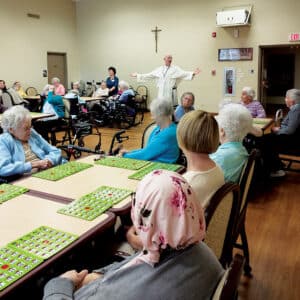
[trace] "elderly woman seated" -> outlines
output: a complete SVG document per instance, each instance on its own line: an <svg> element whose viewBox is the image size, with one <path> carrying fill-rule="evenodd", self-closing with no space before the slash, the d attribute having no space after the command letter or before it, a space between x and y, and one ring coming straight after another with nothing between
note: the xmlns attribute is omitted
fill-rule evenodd
<svg viewBox="0 0 300 300"><path fill-rule="evenodd" d="M202 241L205 234L205 228L203 211L196 199L194 192L184 178L177 174L169 171L157 170L145 176L138 186L132 205L132 220L143 243L143 250L123 261L95 271L89 274L85 269L78 274L75 270L69 271L47 283L44 290L44 299L50 300L66 298L71 299L98 299L123 300L142 299L146 300L161 299L211 299L214 290L224 271L213 253Z"/></svg>
<svg viewBox="0 0 300 300"><path fill-rule="evenodd" d="M193 93L189 92L185 92L181 97L181 105L177 106L177 107L174 113L175 121L178 122L183 116L185 114L189 112L194 110L194 106L195 97Z"/></svg>
<svg viewBox="0 0 300 300"><path fill-rule="evenodd" d="M223 170L226 182L230 181L234 182L238 182L243 167L248 158L248 153L242 143L243 139L248 133L253 132L252 122L253 122L250 112L244 107L239 104L227 104L221 110L219 114L216 118L219 126L219 135L221 144L218 148L216 152L210 155L211 159L215 161Z"/></svg>
<svg viewBox="0 0 300 300"><path fill-rule="evenodd" d="M42 135L45 140L50 141L48 136L49 132L51 132L53 127L57 127L66 124L62 119L65 115L65 108L62 96L55 94L55 90L54 86L50 85L46 85L44 88L43 93L46 97L43 104L42 112L51 115L51 116L40 120L35 122L34 126L37 131Z"/></svg>
<svg viewBox="0 0 300 300"><path fill-rule="evenodd" d="M178 124L177 133L178 143L184 154L187 160L187 172L183 175L192 187L196 194L199 201L204 208L206 208L212 196L224 183L224 175L222 169L208 156L217 150L219 143L219 136L218 125L213 115L203 111L197 110L184 115Z"/></svg>
<svg viewBox="0 0 300 300"><path fill-rule="evenodd" d="M258 100L254 100L255 94L255 92L253 88L249 87L244 87L242 90L241 101L240 103L247 108L250 112L253 118L265 118L266 116L265 110L264 109L260 102Z"/></svg>
<svg viewBox="0 0 300 300"><path fill-rule="evenodd" d="M4 133L0 135L0 176L5 177L15 175L21 175L27 173L31 173L40 170L46 169L63 162L60 150L48 144L35 130L31 128L31 116L29 111L21 106L15 106L3 112L1 123Z"/></svg>
<svg viewBox="0 0 300 300"><path fill-rule="evenodd" d="M52 78L51 82L54 87L54 91L56 95L61 95L61 96L65 95L65 87L60 83L60 79L56 77L55 77L53 78Z"/></svg>
<svg viewBox="0 0 300 300"><path fill-rule="evenodd" d="M133 150L129 152L124 149L120 151L120 155L122 155L127 158L131 158L135 159L155 161L155 162L172 163L176 162L179 156L179 148L177 143L176 134L176 125L172 121L173 110L172 103L165 99L157 99L153 100L150 106L151 113L157 125L151 133L146 147L142 149Z"/></svg>

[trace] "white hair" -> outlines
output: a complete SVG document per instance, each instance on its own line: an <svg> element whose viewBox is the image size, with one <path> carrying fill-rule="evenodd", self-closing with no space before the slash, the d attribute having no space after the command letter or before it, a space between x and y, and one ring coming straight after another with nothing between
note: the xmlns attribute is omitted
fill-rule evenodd
<svg viewBox="0 0 300 300"><path fill-rule="evenodd" d="M290 98L292 100L297 104L299 104L300 102L300 90L298 89L291 89L286 92L286 96Z"/></svg>
<svg viewBox="0 0 300 300"><path fill-rule="evenodd" d="M255 92L253 88L249 87L244 87L242 90L242 92L246 93L247 95L253 99L254 99L255 95Z"/></svg>
<svg viewBox="0 0 300 300"><path fill-rule="evenodd" d="M60 79L57 77L53 77L51 81L52 85L55 81L56 82L60 83Z"/></svg>
<svg viewBox="0 0 300 300"><path fill-rule="evenodd" d="M20 127L22 123L26 120L31 120L31 116L29 110L20 105L15 105L5 111L2 116L1 122L1 126L4 132L8 132L10 128L15 130Z"/></svg>
<svg viewBox="0 0 300 300"><path fill-rule="evenodd" d="M123 89L129 89L129 84L125 81L123 80L122 79L119 83L120 88Z"/></svg>
<svg viewBox="0 0 300 300"><path fill-rule="evenodd" d="M173 107L172 102L164 98L157 98L152 101L150 105L150 110L154 117L171 117L173 114Z"/></svg>
<svg viewBox="0 0 300 300"><path fill-rule="evenodd" d="M221 127L224 131L226 136L226 140L230 142L241 142L246 135L251 131L252 127L253 120L249 110L242 105L237 103L231 103L233 104L228 104L223 107L216 118L220 129Z"/></svg>

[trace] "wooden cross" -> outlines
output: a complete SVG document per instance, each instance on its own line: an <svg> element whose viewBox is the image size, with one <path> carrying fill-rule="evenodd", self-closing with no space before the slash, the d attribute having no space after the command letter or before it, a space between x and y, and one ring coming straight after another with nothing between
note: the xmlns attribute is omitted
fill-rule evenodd
<svg viewBox="0 0 300 300"><path fill-rule="evenodd" d="M155 50L156 54L157 52L158 46L157 48L158 42L158 33L163 30L159 29L158 28L156 25L155 29L151 30L155 35Z"/></svg>

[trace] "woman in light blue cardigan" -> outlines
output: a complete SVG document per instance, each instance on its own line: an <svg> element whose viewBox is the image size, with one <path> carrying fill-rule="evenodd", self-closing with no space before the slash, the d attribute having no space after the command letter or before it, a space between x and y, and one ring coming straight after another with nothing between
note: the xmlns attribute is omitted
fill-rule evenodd
<svg viewBox="0 0 300 300"><path fill-rule="evenodd" d="M25 173L31 173L39 170L46 169L63 162L60 150L47 143L35 130L31 128L31 116L28 110L21 106L13 106L2 114L1 125L4 133L0 135L0 176L5 177L15 175L21 175Z"/></svg>
<svg viewBox="0 0 300 300"><path fill-rule="evenodd" d="M177 161L179 154L179 149L176 136L176 130L177 126L172 121L173 110L172 103L165 99L157 99L152 101L150 108L152 116L154 119L157 125L151 133L146 147L145 148L129 151L124 149L119 152L123 157L128 158L143 160L147 160L157 162L170 163L174 163Z"/></svg>

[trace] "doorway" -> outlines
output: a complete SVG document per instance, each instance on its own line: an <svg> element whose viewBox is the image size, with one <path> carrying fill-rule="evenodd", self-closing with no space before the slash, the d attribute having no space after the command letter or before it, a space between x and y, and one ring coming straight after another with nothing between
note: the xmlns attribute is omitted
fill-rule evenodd
<svg viewBox="0 0 300 300"><path fill-rule="evenodd" d="M48 79L48 83L52 84L51 83L51 81L53 77L57 77L61 80L59 81L65 86L66 90L68 86L67 71L67 58L66 53L59 53L47 52L47 59Z"/></svg>
<svg viewBox="0 0 300 300"><path fill-rule="evenodd" d="M260 63L259 86L259 98L266 109L267 115L273 116L278 108L286 109L285 102L285 94L288 89L296 88L300 88L300 45L284 45L280 46L260 46Z"/></svg>

